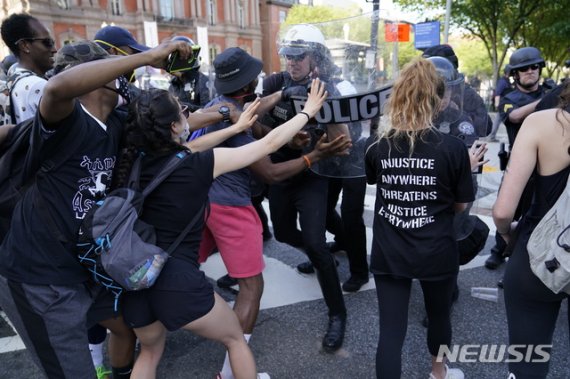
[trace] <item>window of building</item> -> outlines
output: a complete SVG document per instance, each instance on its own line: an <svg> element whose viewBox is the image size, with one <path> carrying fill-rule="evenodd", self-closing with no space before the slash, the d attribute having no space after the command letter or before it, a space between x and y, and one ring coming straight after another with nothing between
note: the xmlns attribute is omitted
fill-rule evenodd
<svg viewBox="0 0 570 379"><path fill-rule="evenodd" d="M216 24L216 8L217 10L216 4L216 0L207 0L207 10L208 22L211 26Z"/></svg>
<svg viewBox="0 0 570 379"><path fill-rule="evenodd" d="M244 29L245 29L246 24L245 19L245 11L243 3L241 0L238 0L237 3L237 8L238 24L239 28Z"/></svg>
<svg viewBox="0 0 570 379"><path fill-rule="evenodd" d="M280 10L279 13L279 23L281 24L285 22L287 16L287 12L283 10Z"/></svg>
<svg viewBox="0 0 570 379"><path fill-rule="evenodd" d="M70 0L57 0L57 5L62 9L66 9L64 10L70 9Z"/></svg>
<svg viewBox="0 0 570 379"><path fill-rule="evenodd" d="M111 14L114 15L121 15L122 13L122 6L121 1L123 0L111 0L110 2L111 10Z"/></svg>
<svg viewBox="0 0 570 379"><path fill-rule="evenodd" d="M173 0L160 0L160 15L166 19L170 19L174 18L174 7Z"/></svg>
<svg viewBox="0 0 570 379"><path fill-rule="evenodd" d="M218 54L218 49L217 45L210 45L209 50L209 58L210 62L213 62Z"/></svg>

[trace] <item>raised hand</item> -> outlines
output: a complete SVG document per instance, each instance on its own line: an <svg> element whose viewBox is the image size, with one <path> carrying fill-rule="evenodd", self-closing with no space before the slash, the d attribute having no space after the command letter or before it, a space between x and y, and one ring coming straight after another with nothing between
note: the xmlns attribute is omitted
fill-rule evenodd
<svg viewBox="0 0 570 379"><path fill-rule="evenodd" d="M307 102L305 104L303 111L309 114L310 118L314 117L318 111L319 111L329 93L325 89L324 84L317 78L312 81L311 90L308 96Z"/></svg>
<svg viewBox="0 0 570 379"><path fill-rule="evenodd" d="M258 98L249 105L246 110L243 111L239 117L238 121L231 127L240 130L238 131L243 131L249 128L254 124L258 117L256 114L256 112L260 104L260 99Z"/></svg>
<svg viewBox="0 0 570 379"><path fill-rule="evenodd" d="M474 143L469 150L469 156L471 168L472 171L476 171L479 167L489 162L490 159L482 160L484 156L488 149L486 143L482 143L480 144Z"/></svg>
<svg viewBox="0 0 570 379"><path fill-rule="evenodd" d="M191 46L187 42L183 41L175 41L169 40L163 42L157 46L149 50L142 53L150 57L150 60L148 64L156 68L165 68L168 57L171 53L178 51L178 53L183 59L187 59L192 53Z"/></svg>
<svg viewBox="0 0 570 379"><path fill-rule="evenodd" d="M309 133L306 131L300 131L289 141L287 145L289 148L296 149L300 150L309 145L311 141L311 137Z"/></svg>
<svg viewBox="0 0 570 379"><path fill-rule="evenodd" d="M331 141L328 141L328 137L325 133L319 140L315 146L314 150L323 158L334 156L344 156L349 154L352 146L351 140L344 135L340 135Z"/></svg>

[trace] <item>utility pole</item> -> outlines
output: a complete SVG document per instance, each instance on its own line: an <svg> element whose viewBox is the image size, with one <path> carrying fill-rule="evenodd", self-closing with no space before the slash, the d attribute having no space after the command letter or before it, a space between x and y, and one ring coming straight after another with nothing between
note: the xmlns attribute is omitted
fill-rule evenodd
<svg viewBox="0 0 570 379"><path fill-rule="evenodd" d="M449 32L449 28L451 12L451 4L452 0L447 0L446 3L446 12L444 24L444 44L448 44Z"/></svg>
<svg viewBox="0 0 570 379"><path fill-rule="evenodd" d="M369 77L368 81L369 85L369 88L375 88L376 82L376 71L378 43L378 34L379 18L380 0L372 0L373 6L373 10L371 26L370 45L370 49L368 54L372 54L373 58L373 66L369 70Z"/></svg>

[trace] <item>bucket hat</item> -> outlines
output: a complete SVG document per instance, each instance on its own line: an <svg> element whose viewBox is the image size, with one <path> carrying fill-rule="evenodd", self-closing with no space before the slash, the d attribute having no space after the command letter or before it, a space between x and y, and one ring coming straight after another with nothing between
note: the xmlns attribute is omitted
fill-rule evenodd
<svg viewBox="0 0 570 379"><path fill-rule="evenodd" d="M242 49L237 47L233 47L225 50L216 57L213 63L215 70L216 77L214 83L215 88L219 94L229 94L237 91L255 80L261 71L263 63L250 55Z"/></svg>

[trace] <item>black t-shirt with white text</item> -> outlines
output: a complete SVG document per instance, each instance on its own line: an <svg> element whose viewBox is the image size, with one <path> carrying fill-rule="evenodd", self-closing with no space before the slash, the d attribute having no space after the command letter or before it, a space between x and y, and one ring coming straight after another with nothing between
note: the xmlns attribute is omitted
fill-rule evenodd
<svg viewBox="0 0 570 379"><path fill-rule="evenodd" d="M411 157L407 141L401 138L388 140L383 138L371 145L366 154L366 175L369 184L376 184L376 195L371 258L371 273L406 278L415 278L427 280L437 280L457 273L459 267L457 246L453 227L454 213L454 203L467 203L474 200L471 172L467 148L461 140L431 129L417 139Z"/></svg>
<svg viewBox="0 0 570 379"><path fill-rule="evenodd" d="M74 251L79 226L86 214L98 198L106 193L117 156L122 128L121 120L112 112L105 125L86 112L80 103L76 102L74 109L70 115L61 121L56 131L45 130L38 111L33 126L34 139L38 144L33 147L40 150L39 154L42 160L52 158L58 154L65 154L64 149L76 150L62 165L44 174L39 175L34 185L29 188L14 210L11 226L9 232L0 248L0 274L8 279L29 284L46 285L69 285L83 282L88 279L87 271L80 265ZM44 205L55 225L48 227L48 220L37 210L40 202ZM54 228L62 234L66 241L60 241L53 233Z"/></svg>

